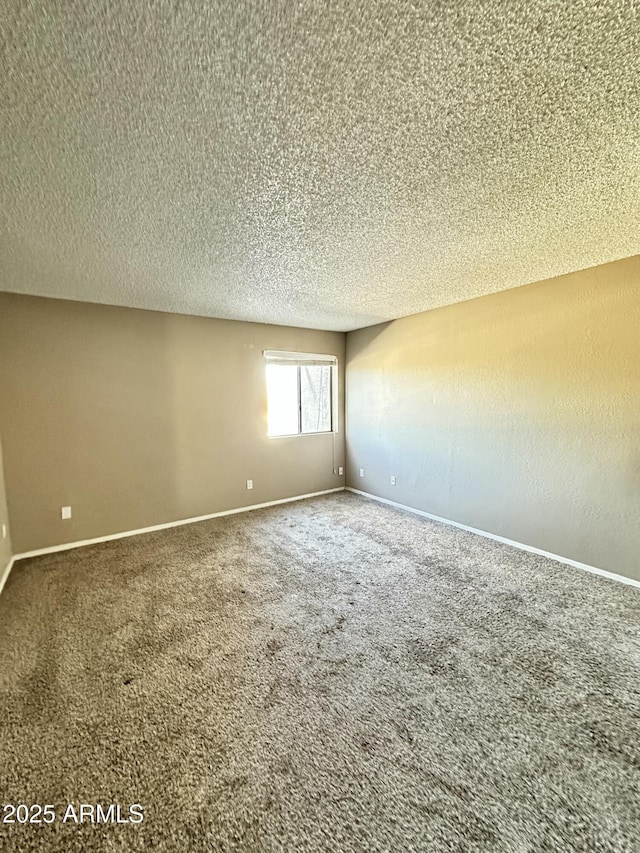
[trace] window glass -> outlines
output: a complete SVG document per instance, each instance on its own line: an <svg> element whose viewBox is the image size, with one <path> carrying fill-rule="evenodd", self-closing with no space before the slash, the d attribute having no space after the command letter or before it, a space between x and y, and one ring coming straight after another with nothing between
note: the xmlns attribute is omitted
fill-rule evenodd
<svg viewBox="0 0 640 853"><path fill-rule="evenodd" d="M311 356L306 361L302 353L299 362L290 357L289 353L270 352L265 354L267 359L266 372L268 407L268 436L297 435L333 431L333 391L332 386L335 363L324 363Z"/></svg>
<svg viewBox="0 0 640 853"><path fill-rule="evenodd" d="M300 365L301 420L301 433L331 431L331 367L327 365Z"/></svg>
<svg viewBox="0 0 640 853"><path fill-rule="evenodd" d="M267 364L266 370L267 380L268 410L268 436L299 434L298 390L298 367L294 365L281 365Z"/></svg>

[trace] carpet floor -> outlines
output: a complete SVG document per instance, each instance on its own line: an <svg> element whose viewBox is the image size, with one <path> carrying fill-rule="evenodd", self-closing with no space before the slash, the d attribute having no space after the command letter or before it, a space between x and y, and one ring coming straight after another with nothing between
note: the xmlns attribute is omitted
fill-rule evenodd
<svg viewBox="0 0 640 853"><path fill-rule="evenodd" d="M52 804L53 823L0 825L2 851L506 851L640 851L640 591L347 493L341 493L18 562L0 599L0 788L3 804ZM137 802L144 808L142 823L104 823L95 805L120 804L122 821ZM66 808L89 805L80 824Z"/></svg>

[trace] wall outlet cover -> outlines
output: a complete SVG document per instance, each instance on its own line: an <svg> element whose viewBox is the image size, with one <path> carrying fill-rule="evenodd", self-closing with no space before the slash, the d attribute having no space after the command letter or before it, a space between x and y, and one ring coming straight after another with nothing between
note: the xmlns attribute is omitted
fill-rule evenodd
<svg viewBox="0 0 640 853"><path fill-rule="evenodd" d="M390 478L390 482L392 486L396 486L396 477L395 475L391 475Z"/></svg>
<svg viewBox="0 0 640 853"><path fill-rule="evenodd" d="M360 468L359 471L359 475L360 477L364 477L364 468Z"/></svg>
<svg viewBox="0 0 640 853"><path fill-rule="evenodd" d="M341 465L338 469L338 473L339 475L343 475L344 470L342 466Z"/></svg>
<svg viewBox="0 0 640 853"><path fill-rule="evenodd" d="M72 514L71 508L70 506L66 506L61 508L61 518L65 520L70 519Z"/></svg>
<svg viewBox="0 0 640 853"><path fill-rule="evenodd" d="M247 480L246 483L247 490L252 490L253 488L253 480Z"/></svg>

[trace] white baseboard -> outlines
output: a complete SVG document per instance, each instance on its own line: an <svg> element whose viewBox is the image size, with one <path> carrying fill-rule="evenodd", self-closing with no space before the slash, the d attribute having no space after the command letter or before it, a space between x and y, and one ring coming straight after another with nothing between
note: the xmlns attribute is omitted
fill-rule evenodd
<svg viewBox="0 0 640 853"><path fill-rule="evenodd" d="M640 588L640 581L618 574L614 573L558 555L494 534L402 504L350 487L345 487L345 490L394 507L399 508L420 516L482 536L527 552L542 556L553 560L609 579Z"/></svg>
<svg viewBox="0 0 640 853"><path fill-rule="evenodd" d="M16 556L10 558L10 559L4 570L0 576L0 595L8 578L13 565L16 559Z"/></svg>
<svg viewBox="0 0 640 853"><path fill-rule="evenodd" d="M175 527L224 516L231 515L337 492L348 491L382 503L387 504L423 517L452 526L513 547L551 559L559 563L571 566L609 579L640 588L640 581L576 561L509 539L387 499L350 487L335 488L302 495L180 520L75 542L35 550L15 555L11 558L0 578L0 593L1 593L14 563L21 559L69 550L81 547Z"/></svg>
<svg viewBox="0 0 640 853"><path fill-rule="evenodd" d="M5 573L4 579L0 584L0 592L13 562L27 558L54 553L105 542L185 525L220 517L247 512L268 507L287 503L332 493L344 491L344 486L306 494L228 510L151 526L139 529L126 531L99 537L33 550L15 555Z"/></svg>

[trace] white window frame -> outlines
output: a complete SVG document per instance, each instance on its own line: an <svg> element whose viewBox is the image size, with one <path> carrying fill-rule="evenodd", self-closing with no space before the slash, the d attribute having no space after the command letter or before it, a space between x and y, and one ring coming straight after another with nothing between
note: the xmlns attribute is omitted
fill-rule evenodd
<svg viewBox="0 0 640 853"><path fill-rule="evenodd" d="M298 398L298 433L267 436L271 439L287 438L317 435L330 435L338 432L338 361L337 356L329 354L310 353L274 350L264 350L263 355L267 365L278 365L297 366ZM331 366L330 377L330 429L317 432L302 432L302 404L300 367L313 365L326 366Z"/></svg>

